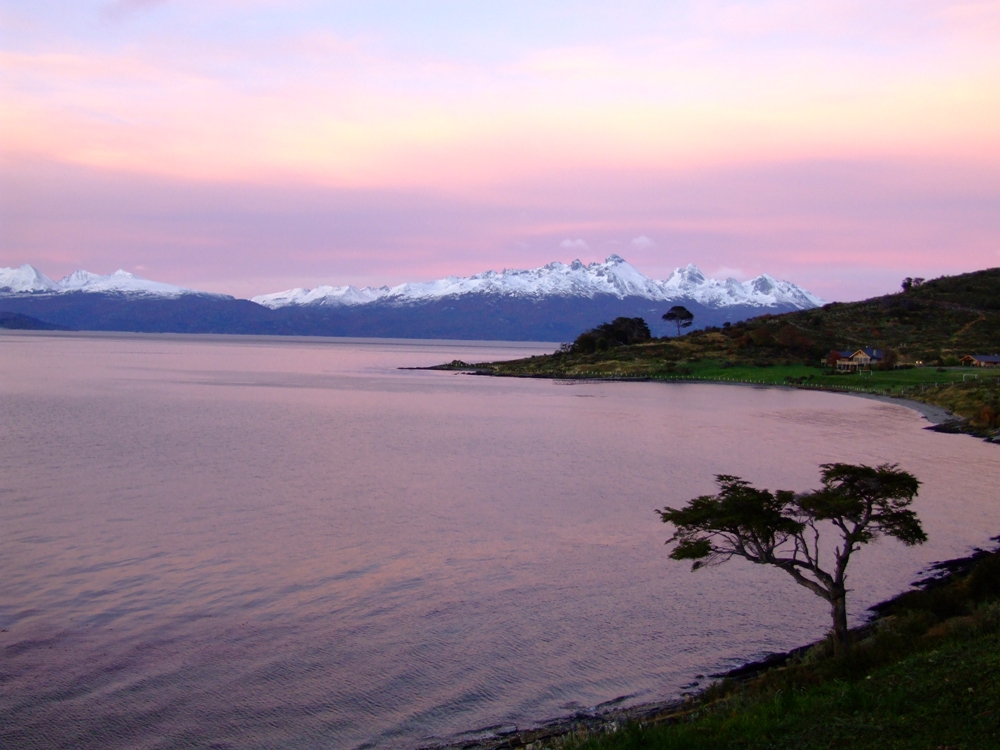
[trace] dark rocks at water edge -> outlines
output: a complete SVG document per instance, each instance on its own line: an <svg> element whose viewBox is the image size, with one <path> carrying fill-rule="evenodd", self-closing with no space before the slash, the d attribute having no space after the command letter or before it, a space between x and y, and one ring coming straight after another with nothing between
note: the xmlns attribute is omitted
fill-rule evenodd
<svg viewBox="0 0 1000 750"><path fill-rule="evenodd" d="M506 750L516 748L526 750L541 750L552 746L553 742L572 736L589 736L612 733L632 723L651 724L681 720L690 716L695 704L688 698L623 707L617 705L623 698L525 729L514 727L487 727L467 732L461 737L443 744L424 745L420 750Z"/></svg>
<svg viewBox="0 0 1000 750"><path fill-rule="evenodd" d="M625 707L621 706L631 696L624 696L600 705L524 729L513 727L488 727L468 732L446 743L425 746L422 750L539 750L560 746L571 738L582 739L615 732L630 724L645 726L685 722L697 719L709 705L699 682L705 675L698 675L698 679L686 686L680 698ZM995 562L1000 554L999 546L993 549L975 548L969 555L932 564L927 570L928 575L912 584L910 589L868 609L873 615L868 623L852 629L852 635L859 641L875 632L881 619L892 615L894 609L915 595L960 584L982 563L989 565L991 557ZM828 646L829 640L823 640L784 652L770 654L760 659L708 677L739 683L752 681L770 671L798 662L810 652ZM990 568L992 591L1000 591L999 564ZM1000 543L1000 535L991 540Z"/></svg>

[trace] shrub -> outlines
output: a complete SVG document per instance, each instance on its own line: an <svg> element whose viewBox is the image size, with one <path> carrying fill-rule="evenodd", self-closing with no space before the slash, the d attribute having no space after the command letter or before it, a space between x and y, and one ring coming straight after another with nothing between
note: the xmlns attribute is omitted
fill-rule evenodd
<svg viewBox="0 0 1000 750"><path fill-rule="evenodd" d="M577 338L569 350L575 353L593 353L597 351L606 351L609 347L639 343L651 340L651 334L647 324L641 317L632 318L620 317L609 323L605 323L581 334Z"/></svg>
<svg viewBox="0 0 1000 750"><path fill-rule="evenodd" d="M1000 597L1000 554L994 554L979 562L973 570L968 579L969 593L972 598L977 601L989 598Z"/></svg>

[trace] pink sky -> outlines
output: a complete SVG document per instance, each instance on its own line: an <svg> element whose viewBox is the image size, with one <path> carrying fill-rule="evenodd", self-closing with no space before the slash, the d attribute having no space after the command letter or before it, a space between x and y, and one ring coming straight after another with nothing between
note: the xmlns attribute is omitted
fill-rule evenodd
<svg viewBox="0 0 1000 750"><path fill-rule="evenodd" d="M903 276L930 276L1000 266L1000 2L758 2L622 3L612 12L600 3L350 3L133 0L122 2L8 2L0 12L0 99L0 267L30 262L54 278L81 267L101 273L123 268L157 280L242 296L322 283L390 284L619 253L648 275L661 278L692 261L711 275L749 277L763 271L794 281L829 299L855 299L895 289Z"/></svg>

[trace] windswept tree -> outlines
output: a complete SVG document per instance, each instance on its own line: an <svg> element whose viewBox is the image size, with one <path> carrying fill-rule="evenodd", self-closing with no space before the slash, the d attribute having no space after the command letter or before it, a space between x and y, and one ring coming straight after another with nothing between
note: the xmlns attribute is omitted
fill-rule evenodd
<svg viewBox="0 0 1000 750"><path fill-rule="evenodd" d="M896 538L908 546L923 543L927 538L916 515L909 507L918 491L919 481L896 465L883 464L876 467L837 463L821 465L821 489L805 494L756 488L737 476L717 475L719 494L696 497L683 508L658 511L664 523L672 524L676 531L667 543L676 543L669 556L675 560L694 560L693 570L741 557L757 564L773 565L789 574L795 581L830 603L835 653L844 654L849 649L846 598L846 573L852 554L881 535ZM839 538L831 559L821 559L820 531Z"/></svg>
<svg viewBox="0 0 1000 750"><path fill-rule="evenodd" d="M677 305L670 308L662 317L663 320L674 323L677 328L677 334L679 337L682 328L690 327L693 323L694 315L687 308Z"/></svg>

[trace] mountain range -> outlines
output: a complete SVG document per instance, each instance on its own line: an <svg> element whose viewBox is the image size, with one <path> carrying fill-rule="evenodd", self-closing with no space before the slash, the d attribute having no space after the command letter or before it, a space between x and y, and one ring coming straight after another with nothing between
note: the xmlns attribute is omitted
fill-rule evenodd
<svg viewBox="0 0 1000 750"><path fill-rule="evenodd" d="M555 262L530 270L489 271L469 277L455 277L388 287L319 286L313 289L293 289L243 300L143 279L124 270L103 276L80 270L56 282L29 265L0 269L0 310L28 315L53 324L77 329L155 332L267 334L562 341L574 338L581 331L620 315L645 318L656 336L669 332L660 315L671 305L682 304L694 313L697 328L761 315L822 306L823 301L797 285L763 274L748 281L708 279L694 264L675 270L665 281L648 278L622 258L614 254L601 263Z"/></svg>

